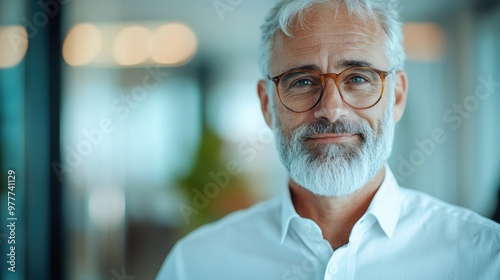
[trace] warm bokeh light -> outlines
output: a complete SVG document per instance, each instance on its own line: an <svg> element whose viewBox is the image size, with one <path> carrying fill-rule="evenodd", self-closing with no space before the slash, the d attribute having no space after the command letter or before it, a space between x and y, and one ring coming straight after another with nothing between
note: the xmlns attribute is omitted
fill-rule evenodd
<svg viewBox="0 0 500 280"><path fill-rule="evenodd" d="M96 26L89 23L82 23L74 26L67 35L63 45L63 57L67 64L74 66L81 66L89 63L100 53L102 46L102 34Z"/></svg>
<svg viewBox="0 0 500 280"><path fill-rule="evenodd" d="M194 32L186 25L178 23L173 23L164 25L155 30L152 38L150 47L151 49L151 56L154 61L158 63L170 65L181 65L187 63L195 54L197 47L197 41Z"/></svg>
<svg viewBox="0 0 500 280"><path fill-rule="evenodd" d="M117 63L121 65L134 65L139 64L143 62L148 59L149 55L148 44L151 38L151 31L144 27L136 26L132 26L123 29L116 37L114 41L113 48L113 55Z"/></svg>
<svg viewBox="0 0 500 280"><path fill-rule="evenodd" d="M12 67L18 64L24 57L26 53L28 46L28 36L27 32L25 28L21 26L6 26L4 27L0 27L0 68L5 68Z"/></svg>
<svg viewBox="0 0 500 280"><path fill-rule="evenodd" d="M445 51L446 45L445 35L439 26L433 23L407 23L403 25L404 41L404 46L409 60L424 61L432 61L440 59Z"/></svg>
<svg viewBox="0 0 500 280"><path fill-rule="evenodd" d="M182 66L189 62L195 55L197 48L197 39L193 31L186 25L179 23L164 23L156 21L141 21L139 22L118 22L91 24L87 23L78 24L73 27L65 38L63 49L63 56L66 62L72 66L117 67L139 67L160 64L171 66Z"/></svg>

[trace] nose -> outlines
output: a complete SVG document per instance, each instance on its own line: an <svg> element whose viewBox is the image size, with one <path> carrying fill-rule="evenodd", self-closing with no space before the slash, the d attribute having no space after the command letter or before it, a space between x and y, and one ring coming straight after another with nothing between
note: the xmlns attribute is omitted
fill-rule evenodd
<svg viewBox="0 0 500 280"><path fill-rule="evenodd" d="M325 119L333 123L338 119L342 117L347 115L348 111L347 104L345 104L342 98L335 82L328 78L325 82L325 87L322 98L319 103L314 109L314 117L318 119Z"/></svg>

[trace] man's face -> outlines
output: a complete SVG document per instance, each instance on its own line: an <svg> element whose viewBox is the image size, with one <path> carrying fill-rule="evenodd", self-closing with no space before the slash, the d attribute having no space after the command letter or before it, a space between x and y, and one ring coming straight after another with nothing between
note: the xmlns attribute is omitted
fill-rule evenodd
<svg viewBox="0 0 500 280"><path fill-rule="evenodd" d="M397 104L395 114L393 108L400 98L393 96L394 86L391 81L395 78L388 76L384 94L379 103L371 108L363 110L353 109L343 102L333 80L327 77L325 91L319 104L309 111L302 113L295 113L285 108L280 102L275 91L268 94L274 94L274 112L271 125L275 131L278 149L282 160L294 181L318 195L348 195L363 186L378 171L389 155L392 144L394 121L398 121L402 112ZM391 70L389 61L386 54L386 36L375 22L362 20L348 14L346 9L340 8L337 14L335 9L325 6L317 6L307 11L305 19L306 29L296 22L291 29L292 37L279 34L273 49L272 62L270 66L271 76L276 76L290 69L304 67L313 68L321 73L339 73L350 66L369 66L385 71ZM358 181L352 179L354 175Z"/></svg>

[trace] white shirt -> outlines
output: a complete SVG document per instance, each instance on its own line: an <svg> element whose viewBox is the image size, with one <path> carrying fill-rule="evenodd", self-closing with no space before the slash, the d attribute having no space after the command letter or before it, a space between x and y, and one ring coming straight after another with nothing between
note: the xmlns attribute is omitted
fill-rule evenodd
<svg viewBox="0 0 500 280"><path fill-rule="evenodd" d="M348 244L334 251L328 242L323 239L321 229L313 220L299 217L294 208L288 191L278 198L258 204L246 210L236 212L214 223L201 227L177 243L169 254L156 279L196 280L203 279L213 280L318 279L439 279L484 279L489 280L500 279L500 225L469 210L450 205L420 192L399 187L390 169L386 167L386 177L373 199L367 211L355 224L350 235Z"/></svg>

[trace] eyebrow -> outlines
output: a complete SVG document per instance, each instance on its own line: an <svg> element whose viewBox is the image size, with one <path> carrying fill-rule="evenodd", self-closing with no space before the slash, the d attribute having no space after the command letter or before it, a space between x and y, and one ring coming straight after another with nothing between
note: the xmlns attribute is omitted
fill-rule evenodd
<svg viewBox="0 0 500 280"><path fill-rule="evenodd" d="M372 67L372 64L366 61L360 60L341 60L336 64L337 68L344 68L358 66Z"/></svg>
<svg viewBox="0 0 500 280"><path fill-rule="evenodd" d="M308 64L310 65L303 65L295 67L288 68L283 71L283 73L290 71L301 70L314 70L320 72L320 70L321 70L319 66L312 64Z"/></svg>
<svg viewBox="0 0 500 280"><path fill-rule="evenodd" d="M372 64L366 61L360 60L342 60L338 62L337 61L336 68L342 69L357 66L365 66L372 67ZM314 64L307 64L309 65L304 65L288 68L283 71L283 73L290 71L301 70L313 70L318 72L322 72L321 71L320 67Z"/></svg>

